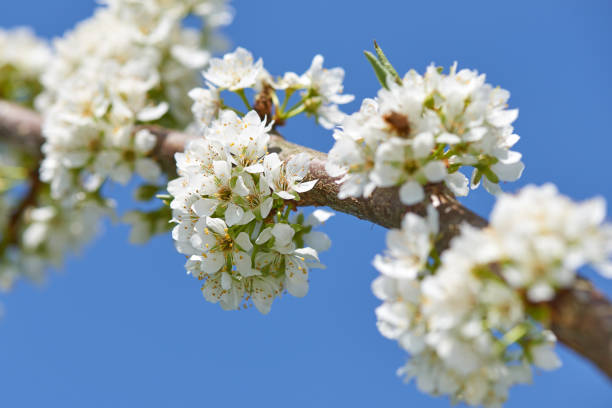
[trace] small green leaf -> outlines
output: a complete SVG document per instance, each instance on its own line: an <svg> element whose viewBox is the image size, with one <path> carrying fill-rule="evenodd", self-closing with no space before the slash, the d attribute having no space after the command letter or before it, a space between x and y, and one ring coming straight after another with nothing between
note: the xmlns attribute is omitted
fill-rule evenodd
<svg viewBox="0 0 612 408"><path fill-rule="evenodd" d="M527 334L529 330L529 326L523 323L519 324L513 328L504 335L501 340L504 345L508 346L518 341Z"/></svg>
<svg viewBox="0 0 612 408"><path fill-rule="evenodd" d="M479 169L477 169L474 175L472 183L473 185L477 185L480 181L482 177L483 174L481 170Z"/></svg>
<svg viewBox="0 0 612 408"><path fill-rule="evenodd" d="M374 41L374 45L377 56L379 61L387 73L390 74L397 84L400 85L402 84L402 80L395 69L390 62L376 41Z"/></svg>
<svg viewBox="0 0 612 408"><path fill-rule="evenodd" d="M448 167L447 172L450 174L454 173L459 170L459 168L463 165L460 163L456 163L454 164L450 164Z"/></svg>
<svg viewBox="0 0 612 408"><path fill-rule="evenodd" d="M381 84L385 89L389 89L386 82L387 78L387 73L386 71L380 62L373 54L368 51L364 51L365 56L372 66L377 78Z"/></svg>
<svg viewBox="0 0 612 408"><path fill-rule="evenodd" d="M484 168L483 167L482 171L487 178L489 180L492 182L497 184L500 181L498 176L488 167Z"/></svg>

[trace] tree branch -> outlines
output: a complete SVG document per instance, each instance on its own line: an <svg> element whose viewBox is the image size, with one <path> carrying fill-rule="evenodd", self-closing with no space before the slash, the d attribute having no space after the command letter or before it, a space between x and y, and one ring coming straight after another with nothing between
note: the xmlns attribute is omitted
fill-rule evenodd
<svg viewBox="0 0 612 408"><path fill-rule="evenodd" d="M551 326L560 341L597 365L608 377L612 380L612 303L585 278L578 278L571 287L560 292L550 304L552 310ZM299 152L309 152L313 157L308 178L320 180L312 190L301 195L300 206L327 206L337 211L346 213L388 228L399 228L403 216L407 211L425 215L425 204L406 206L400 203L397 188L377 188L369 198L351 198L340 200L337 196L339 187L335 179L328 176L325 170L326 154L287 141L278 135L272 135L269 150L278 153L284 161ZM37 155L42 141L40 115L11 103L0 101L0 141L17 144ZM452 238L458 234L460 226L464 222L479 228L486 227L487 221L460 204L442 183L425 186L429 199L436 207L440 215L441 238L438 244L440 250L446 248ZM174 172L174 153L183 151L185 143L194 136L158 127L146 127L160 139L154 154L171 177Z"/></svg>

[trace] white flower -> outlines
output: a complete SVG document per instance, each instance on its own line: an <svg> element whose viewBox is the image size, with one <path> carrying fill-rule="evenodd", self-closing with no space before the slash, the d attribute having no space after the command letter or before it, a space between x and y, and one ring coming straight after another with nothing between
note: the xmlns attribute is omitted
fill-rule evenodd
<svg viewBox="0 0 612 408"><path fill-rule="evenodd" d="M551 332L547 330L544 334L544 341L534 345L529 349L534 363L537 367L548 371L558 369L562 364L554 350L554 346L556 342L556 336Z"/></svg>
<svg viewBox="0 0 612 408"><path fill-rule="evenodd" d="M301 193L306 192L312 189L318 180L313 180L305 182L301 182L308 172L310 161L310 155L306 153L301 153L294 156L286 163L282 162L276 153L265 156L263 163L265 179L276 195L287 200L296 200L296 193Z"/></svg>
<svg viewBox="0 0 612 408"><path fill-rule="evenodd" d="M44 40L37 38L29 28L25 27L19 27L8 30L0 29L0 67L13 67L16 71L16 75L25 79L37 82L40 76L47 66L51 57L51 52L49 46ZM36 95L30 95L31 98Z"/></svg>
<svg viewBox="0 0 612 408"><path fill-rule="evenodd" d="M239 118L235 112L228 110L224 110L220 115L218 120L214 121L210 127L208 127L204 133L205 139L219 141L231 155L230 159L234 163L244 168L244 170L250 173L259 173L263 171L262 160L263 156L267 153L267 144L269 140L269 136L268 132L271 128L272 124L266 125L255 111L250 111L244 118Z"/></svg>
<svg viewBox="0 0 612 408"><path fill-rule="evenodd" d="M457 71L455 63L448 74L442 74L432 64L423 77L414 71L409 71L399 84L392 81L379 91L376 101L365 100L360 111L344 119L342 132L335 132L336 143L330 152L326 169L332 177L342 176L339 182L345 183L338 194L342 198L349 196L368 196L375 187L398 186L401 202L409 206L422 201L425 197L422 186L427 183L444 182L455 195L468 194L468 179L457 170L463 166L475 166L471 187L476 188L482 181L486 189L495 194L500 192L499 181L515 181L520 177L524 168L520 153L509 150L520 138L513 132L511 124L516 118L518 111L505 109L509 93L485 83L484 76L468 70Z"/></svg>
<svg viewBox="0 0 612 408"><path fill-rule="evenodd" d="M41 79L46 89L36 104L45 111L43 134L45 139L42 178L51 184L54 197L68 200L81 189L96 191L107 177L125 184L135 171L150 183L157 182L161 173L158 164L149 157L152 147L149 136L134 134L140 122L153 122L162 119L171 121L177 129L190 123L188 91L198 85L198 74L194 70L208 61L208 51L201 49L200 36L196 30L182 27L182 20L201 2L167 1L150 0L145 2L126 0L108 0L108 7L101 7L94 15L55 43L56 53Z"/></svg>
<svg viewBox="0 0 612 408"><path fill-rule="evenodd" d="M322 210L315 211L305 222L302 214L290 217L282 196L297 200L297 193L310 190L316 181L302 182L309 170L310 158L303 154L294 156L286 163L281 162L276 153L267 154L268 128L253 111L241 119L235 113L225 111L203 131L207 138L191 141L183 153L175 154L179 177L168 184L168 190L173 197L170 205L176 225L172 232L177 250L189 257L185 267L188 273L205 281L202 290L205 298L228 310L246 307L249 301L262 313L268 313L272 303L285 289L295 296L304 297L309 289L308 276L309 268L324 267L319 262L317 250L327 250L331 243L326 235L312 229L329 218L332 214Z"/></svg>
<svg viewBox="0 0 612 408"><path fill-rule="evenodd" d="M232 264L236 266L237 273L245 277L259 274L259 272L251 268L251 256L246 252L252 250L252 245L246 233L242 232L236 237L231 237L228 233L228 228L224 221L218 218L204 217L197 222L195 226L195 233L191 238L191 244L197 250L201 251L200 255L193 255L191 258L192 261L196 260L201 263L203 272L210 275L217 273L225 264L228 257L232 260ZM231 271L224 271L228 275Z"/></svg>
<svg viewBox="0 0 612 408"><path fill-rule="evenodd" d="M213 164L214 173L203 178L199 193L203 197L192 204L192 208L198 216L203 217L212 216L218 206L224 207L225 213L225 220L229 226L237 224L245 224L251 220L252 216L245 219L245 212L240 206L234 203L236 195L244 197L249 194L249 190L243 180L242 176L237 176L234 187L231 185L232 177L232 164L228 161L215 161Z"/></svg>
<svg viewBox="0 0 612 408"><path fill-rule="evenodd" d="M318 252L322 252L328 250L331 246L331 241L327 235L320 231L313 230L313 228L317 227L325 223L328 219L334 215L334 213L321 209L317 209L310 214L303 224L305 227L309 227L309 231L302 236L305 245L314 249Z"/></svg>
<svg viewBox="0 0 612 408"><path fill-rule="evenodd" d="M343 88L344 70L339 67L328 69L323 69L323 64L324 58L320 55L316 55L313 60L310 68L297 80L291 76L285 78L286 85L282 84L281 86L292 86L296 84L300 84L308 89L307 95L312 95L314 103L311 113L316 113L320 124L327 129L331 129L335 126L341 123L345 116L345 114L339 111L337 104L345 104L350 102L354 99L354 95L342 95Z"/></svg>
<svg viewBox="0 0 612 408"><path fill-rule="evenodd" d="M274 238L274 243L270 252L261 252L256 255L255 262L257 269L272 268L278 270L284 264L285 286L289 293L297 297L302 297L306 295L309 288L308 277L309 268L318 267L323 267L319 262L317 251L309 247L301 248L297 248L293 240L296 231L288 224L278 223L271 228L267 228L262 231L256 241L256 244L261 245Z"/></svg>
<svg viewBox="0 0 612 408"><path fill-rule="evenodd" d="M213 58L210 62L209 68L204 73L204 77L209 81L218 87L235 91L253 86L263 66L263 61L260 59L254 63L252 54L239 46L235 51L224 55L222 59L217 58Z"/></svg>
<svg viewBox="0 0 612 408"><path fill-rule="evenodd" d="M402 226L401 230L392 230L387 233L387 242L388 250L384 256L377 255L374 260L373 264L381 273L392 278L415 279L419 273L425 268L432 246L432 240L438 232L438 215L434 208L429 205L427 219L411 213L406 214L402 222Z"/></svg>
<svg viewBox="0 0 612 408"><path fill-rule="evenodd" d="M189 93L189 97L195 101L192 107L192 111L197 124L203 129L211 124L212 120L215 119L219 112L221 103L218 90L211 85L207 88L209 89L197 88L192 89Z"/></svg>
<svg viewBox="0 0 612 408"><path fill-rule="evenodd" d="M342 199L353 196L356 197L362 196L369 197L377 185L369 179L369 174L374 162L373 157L371 157L371 149L361 149L358 142L341 131L336 130L334 135L336 139L336 143L328 154L328 159L326 162L326 171L332 177L340 177L337 183L341 184L338 196Z"/></svg>
<svg viewBox="0 0 612 408"><path fill-rule="evenodd" d="M507 228L496 231L493 226L482 231L464 224L460 233L439 259L431 249L438 227L434 209L429 207L429 221L410 213L403 219L402 230L391 230L388 235L388 248L384 256L376 256L374 264L382 274L372 284L373 293L384 302L376 309L377 327L383 336L395 340L412 355L400 372L408 380L415 378L419 390L435 395L444 394L470 405L499 406L507 399L509 389L513 384L529 382L531 378L531 364L546 370L558 368L560 362L554 351L555 337L532 321L533 316L529 316L525 294L503 279L505 268L517 261L508 257L506 249L505 229L520 229L521 222L509 219L509 206L519 206L511 200L524 199L523 193L516 198L506 198L504 210L499 215ZM554 258L558 252L548 238L541 248ZM598 224L604 218L595 206L590 209L593 223ZM527 235L514 238L518 248L526 249L521 244L534 238ZM542 235L541 225L532 225L525 234ZM539 205L546 211L555 211L540 198ZM567 216L567 212L556 212L561 216ZM530 206L537 203L525 200Z"/></svg>
<svg viewBox="0 0 612 408"><path fill-rule="evenodd" d="M554 185L548 184L541 187L531 186L526 187L515 196L505 195L498 200L491 217L491 229L502 246L504 255L509 261L502 271L504 278L513 286L519 288L527 288L528 297L535 302L551 300L557 288L567 287L574 281L576 270L589 263L605 276L610 270L612 263L612 225L604 223L605 215L605 202L600 197L581 203L575 203L558 193Z"/></svg>

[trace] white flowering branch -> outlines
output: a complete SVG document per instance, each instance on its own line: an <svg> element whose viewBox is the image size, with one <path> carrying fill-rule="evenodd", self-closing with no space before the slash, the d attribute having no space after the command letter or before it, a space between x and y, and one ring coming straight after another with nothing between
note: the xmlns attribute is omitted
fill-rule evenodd
<svg viewBox="0 0 612 408"><path fill-rule="evenodd" d="M608 377L612 378L612 303L586 279L580 277L568 288L559 291L556 297L548 304L551 310L550 323L551 328L561 342L598 366ZM298 206L326 206L388 228L399 228L404 214L410 212L422 215L426 214L426 202L407 207L400 202L397 187L377 188L369 198L338 198L339 186L334 178L329 176L325 170L327 154L292 143L277 134L271 137L268 150L277 153L285 162L299 153L310 153L312 159L306 180L319 180L313 189L302 194ZM42 118L33 111L9 102L0 101L0 141L15 145L37 156L43 140L41 133ZM448 247L450 240L459 233L460 224L467 223L480 229L488 225L487 221L460 204L442 183L431 183L425 187L427 196L438 211L440 219L440 234L436 244L439 252ZM187 142L194 137L188 134L159 127L147 127L157 138L154 157L171 178L175 173L174 154L183 151Z"/></svg>

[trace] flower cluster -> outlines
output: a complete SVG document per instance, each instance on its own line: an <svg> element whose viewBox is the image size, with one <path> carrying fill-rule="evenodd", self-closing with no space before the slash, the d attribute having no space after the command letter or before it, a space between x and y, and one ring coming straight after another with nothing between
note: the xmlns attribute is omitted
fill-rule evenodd
<svg viewBox="0 0 612 408"><path fill-rule="evenodd" d="M557 368L560 362L554 351L555 336L543 328L542 309L547 306L533 303L552 299L557 288L569 285L575 279L575 270L589 262L609 276L612 263L608 260L612 254L612 225L602 224L605 213L604 203L599 199L576 205L558 194L553 185L541 187L527 187L515 196L503 195L493 211L491 226L483 230L463 225L460 235L451 242L450 248L439 257L433 245L438 230L435 213L431 208L427 220L412 214L406 215L401 229L388 232L388 253L376 257L373 264L382 274L373 282L373 292L384 302L376 311L379 329L384 336L395 340L413 356L399 372L409 379L415 378L420 390L435 395L445 394L471 405L500 406L506 399L510 385L531 381L531 365L546 370Z"/></svg>
<svg viewBox="0 0 612 408"><path fill-rule="evenodd" d="M400 186L399 194L402 202L409 205L422 201L424 197L423 185L429 182L444 182L456 195L468 195L468 179L458 170L465 166L473 167L471 187L476 188L481 181L488 191L495 194L501 191L498 185L499 181L513 181L519 178L524 168L520 153L509 150L519 139L511 126L519 111L506 109L509 92L485 83L485 76L466 69L458 71L455 63L447 75L431 64L423 76L412 70L405 75L400 84L388 79L386 88L381 89L376 100L365 99L359 111L348 117L334 134L335 144L329 153L327 172L334 177L340 177L340 197L369 196L376 187Z"/></svg>
<svg viewBox="0 0 612 408"><path fill-rule="evenodd" d="M342 122L346 115L339 110L338 105L351 102L354 96L342 94L344 73L343 68L323 69L323 56L315 56L309 69L300 76L292 72L285 73L282 77L275 79L264 69L262 58L255 61L251 53L239 46L235 51L211 60L210 65L203 74L207 82L207 88L198 88L191 91L190 95L194 101L193 110L197 123L205 127L216 118L221 110L228 108L221 97L221 91L228 90L236 93L241 96L248 110L252 108L246 97L245 90L251 88L258 93L254 106L259 114L275 120L277 124L283 124L285 120L304 112L308 115L313 115L323 127L330 129ZM288 108L289 101L296 91L301 91L300 100ZM286 93L282 104L276 92L282 90Z"/></svg>
<svg viewBox="0 0 612 408"><path fill-rule="evenodd" d="M51 57L51 53L47 43L39 39L27 28L17 28L10 30L0 29L0 99L10 100L31 106L35 97L41 90L40 77Z"/></svg>
<svg viewBox="0 0 612 408"><path fill-rule="evenodd" d="M76 252L96 235L100 219L109 214L114 204L108 200L103 201L87 196L83 193L74 196L73 201L68 205L52 200L47 187L41 185L41 190L36 192L36 200L34 204L21 209L20 219L9 219L8 214L14 214L21 202L11 195L7 194L0 195L0 209L3 213L0 217L0 289L8 290L18 278L25 277L39 282L43 277L43 273L49 265L60 267L66 254Z"/></svg>
<svg viewBox="0 0 612 408"><path fill-rule="evenodd" d="M183 153L175 154L180 177L168 183L168 192L174 197L170 205L176 225L171 233L178 251L188 257L186 268L188 273L201 280L205 280L201 290L207 300L221 305L225 309L239 309L251 301L261 313L268 313L273 300L285 290L295 296L304 296L308 290L309 269L323 266L319 263L318 252L328 249L330 242L325 235L312 229L330 217L331 213L320 210L313 212L306 220L302 214L292 217L290 213L301 193L308 191L314 187L316 180L304 181L310 160L307 154L297 154L284 163L276 153L266 153L271 124L266 125L254 110L242 118L232 111L226 109L205 130L202 138L191 141Z"/></svg>
<svg viewBox="0 0 612 408"><path fill-rule="evenodd" d="M155 183L160 177L160 166L149 156L156 140L148 131L137 131L137 125L145 123L156 123L176 128L184 128L191 120L188 91L199 83L197 70L203 68L209 59L209 52L202 48L202 35L199 31L182 27L182 20L190 13L198 14L212 26L227 22L230 16L224 1L192 0L150 0L146 1L108 0L108 7L99 8L92 18L80 24L77 28L55 43L56 55L43 76L45 91L37 100L37 105L46 113L43 128L45 157L41 169L42 180L51 184L53 198L60 199L80 190L95 191L107 177L125 184L135 171L148 182Z"/></svg>
<svg viewBox="0 0 612 408"><path fill-rule="evenodd" d="M526 290L528 299L533 302L547 301L552 299L556 290L570 286L575 279L576 271L588 264L605 277L612 278L612 224L604 223L606 214L606 205L603 198L596 198L580 203L574 203L568 198L559 194L555 186L550 183L540 187L528 186L515 196L505 195L498 200L491 216L490 228L485 231L500 247L500 274L513 288Z"/></svg>

